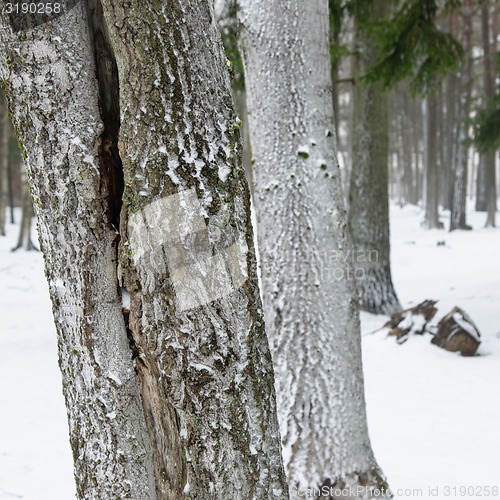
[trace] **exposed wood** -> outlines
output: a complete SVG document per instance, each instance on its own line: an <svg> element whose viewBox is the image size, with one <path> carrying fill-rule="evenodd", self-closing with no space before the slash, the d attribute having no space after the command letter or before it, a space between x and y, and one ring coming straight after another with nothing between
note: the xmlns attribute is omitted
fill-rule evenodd
<svg viewBox="0 0 500 500"><path fill-rule="evenodd" d="M435 345L452 352L459 352L464 356L474 356L480 344L480 334L478 329L467 313L458 307L454 307L439 323L437 332L431 342Z"/></svg>
<svg viewBox="0 0 500 500"><path fill-rule="evenodd" d="M414 307L392 314L390 320L385 324L383 328L388 329L388 335L397 337L398 344L406 341L411 334L418 334L422 335L426 330L426 326L435 315L437 311L435 307L437 301L427 300Z"/></svg>

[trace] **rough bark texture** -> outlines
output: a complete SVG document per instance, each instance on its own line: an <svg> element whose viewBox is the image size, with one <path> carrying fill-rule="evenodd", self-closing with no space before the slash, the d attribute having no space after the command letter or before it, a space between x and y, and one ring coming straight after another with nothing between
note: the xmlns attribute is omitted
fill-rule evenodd
<svg viewBox="0 0 500 500"><path fill-rule="evenodd" d="M361 308L374 313L389 314L401 309L392 281L390 263L388 180L389 142L388 114L389 110L388 94L382 92L382 82L366 85L357 80L353 93L353 139L352 166L349 197L349 220L358 257L356 264L356 274L360 295ZM356 37L355 80L364 75L368 66L373 62L376 54L376 46L362 27L358 18ZM363 6L363 17L375 21L387 14L389 4L384 0L375 0L372 6Z"/></svg>
<svg viewBox="0 0 500 500"><path fill-rule="evenodd" d="M63 390L68 411L70 438L75 465L78 498L125 498L156 499L150 445L140 399L138 380L131 358L116 275L116 230L108 222L105 202L101 196L102 178L98 152L105 130L98 106L99 99L94 56L89 43L92 34L84 4L80 3L66 15L32 29L12 33L4 17L3 22L0 68L15 127L27 157L28 172L38 219L40 245L43 252L58 337L60 369L63 375Z"/></svg>
<svg viewBox="0 0 500 500"><path fill-rule="evenodd" d="M287 499L273 389L272 365L261 312L251 228L248 190L239 158L240 143L230 95L228 75L210 1L103 3L110 37L99 2L79 3L65 15L37 27L13 33L3 20L0 69L18 134L26 151L59 342L59 354L69 420L79 498L188 499ZM226 251L220 270L230 276L223 291L213 275L215 295L191 304L196 290L190 289L189 265L178 269L171 263L185 256L192 265ZM160 222L174 213L187 215L186 224L160 228ZM200 238L193 246L188 225L194 219ZM172 246L166 244L171 234L184 231ZM130 293L130 308L127 291L119 289L119 279Z"/></svg>
<svg viewBox="0 0 500 500"><path fill-rule="evenodd" d="M466 223L466 198L468 163L468 147L467 143L468 133L468 123L472 86L472 4L471 0L466 0L463 9L464 29L463 40L463 46L466 57L461 69L460 80L460 97L459 108L457 118L458 122L457 131L457 151L455 160L456 162L452 203L450 221L450 231L458 229L472 229Z"/></svg>
<svg viewBox="0 0 500 500"><path fill-rule="evenodd" d="M328 6L326 1L245 0L241 2L240 20L241 28L240 50L244 60L255 185L255 197L265 315L275 366L278 408L291 498L298 498L306 487L317 488L321 485L366 485L368 489L385 483L372 454L367 431L361 363L358 300L353 275L351 243L348 234L341 184L341 177L334 150L331 81L328 42Z"/></svg>
<svg viewBox="0 0 500 500"><path fill-rule="evenodd" d="M125 188L121 217L120 270L122 282L131 295L129 329L140 356L137 366L148 428L153 445L153 457L159 498L284 498L288 497L282 465L278 424L276 419L271 357L261 315L249 206L249 193L241 163L241 148L237 120L233 110L228 72L211 0L194 1L126 3L120 4L105 0L103 6L116 56L120 78L121 125L118 144L124 172ZM183 282L188 289L193 284L193 274L205 272L204 262L230 251L236 252L241 281L233 273L224 292L223 276L214 275L198 301L192 302L196 290L189 290L190 296L182 298ZM174 219L170 213L156 214L155 207L176 199L187 205L187 213ZM164 217L166 242L158 241L155 228L142 226L143 217L152 225L151 216L161 226ZM206 300L202 295L210 289L214 294Z"/></svg>

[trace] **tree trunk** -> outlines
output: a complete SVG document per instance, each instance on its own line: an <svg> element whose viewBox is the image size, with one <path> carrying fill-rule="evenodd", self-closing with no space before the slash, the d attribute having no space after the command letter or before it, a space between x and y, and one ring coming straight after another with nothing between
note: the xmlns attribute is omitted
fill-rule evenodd
<svg viewBox="0 0 500 500"><path fill-rule="evenodd" d="M414 171L412 157L412 129L416 128L416 124L412 123L410 119L410 96L408 86L403 86L402 90L404 102L404 112L402 113L401 126L401 131L404 159L404 169L403 178L405 194L405 203L417 204L417 201Z"/></svg>
<svg viewBox="0 0 500 500"><path fill-rule="evenodd" d="M5 229L6 211L8 198L8 185L9 151L9 128L10 126L8 116L8 110L3 97L1 97L3 105L0 109L1 117L0 140L0 151L1 155L0 160L0 235L2 236L6 234Z"/></svg>
<svg viewBox="0 0 500 500"><path fill-rule="evenodd" d="M477 170L476 181L476 191L475 210L479 212L486 212L486 177L485 173L486 169L486 158L489 154L481 154L479 158L479 162Z"/></svg>
<svg viewBox="0 0 500 500"><path fill-rule="evenodd" d="M444 208L450 210L452 205L453 193L454 177L456 150L456 100L458 99L457 86L457 78L455 74L449 74L446 80L446 159L444 167Z"/></svg>
<svg viewBox="0 0 500 500"><path fill-rule="evenodd" d="M233 90L233 98L237 115L241 121L240 131L242 143L242 162L251 193L253 197L253 182L251 160L251 148L249 136L248 117L246 98L246 90Z"/></svg>
<svg viewBox="0 0 500 500"><path fill-rule="evenodd" d="M414 161L415 182L414 195L417 204L422 198L422 169L420 168L421 160L421 155L420 146L422 131L422 118L420 110L422 108L416 103L415 99L411 99L409 105L409 118L412 124L411 134L413 155Z"/></svg>
<svg viewBox="0 0 500 500"><path fill-rule="evenodd" d="M495 227L496 201L496 177L495 150L482 154L480 165L483 165L483 176L484 184L481 185L481 191L484 192L484 208L487 212L486 227ZM490 99L494 97L495 91L494 89L495 79L492 66L492 54L490 36L490 18L488 5L484 4L481 8L482 30L484 57L484 82L485 98Z"/></svg>
<svg viewBox="0 0 500 500"><path fill-rule="evenodd" d="M439 202L439 174L437 162L437 99L431 92L425 100L425 123L424 146L426 158L425 165L425 217L424 224L427 229L442 228L443 224L439 220L439 214L438 210Z"/></svg>
<svg viewBox="0 0 500 500"><path fill-rule="evenodd" d="M240 51L244 59L255 184L255 195L265 315L275 366L278 407L291 499L301 498L308 487L355 485L374 486L384 484L371 450L367 431L361 363L358 302L353 273L351 244L346 224L340 173L334 150L332 99L328 39L328 1L243 0L239 14L241 26Z"/></svg>
<svg viewBox="0 0 500 500"><path fill-rule="evenodd" d="M463 45L466 58L461 70L460 81L460 98L458 116L457 148L453 198L450 221L450 231L458 229L472 229L466 223L466 197L467 181L468 159L468 148L467 144L468 132L468 126L467 121L469 117L469 113L472 85L472 0L466 0L464 4L463 11L464 26Z"/></svg>
<svg viewBox="0 0 500 500"><path fill-rule="evenodd" d="M355 60L355 82L353 96L353 155L349 200L349 222L352 230L355 251L358 257L356 273L360 296L361 308L374 313L389 314L401 309L392 282L390 262L388 180L389 139L388 118L389 107L388 94L382 92L382 82L366 85L359 81L359 77L365 74L366 69L373 61L376 55L376 46L359 24L359 18L355 42L358 56ZM373 21L380 19L388 12L388 3L384 0L375 0L370 12L366 14Z"/></svg>
<svg viewBox="0 0 500 500"><path fill-rule="evenodd" d="M450 210L452 206L456 149L456 142L457 138L456 131L456 102L459 98L458 91L458 81L455 71L449 73L446 79L446 133L445 137L446 151L445 163L442 167L444 171L444 208ZM451 13L449 19L449 31L451 35L456 36L457 28L457 17L456 13Z"/></svg>
<svg viewBox="0 0 500 500"><path fill-rule="evenodd" d="M210 0L159 3L152 0L136 4L104 5L105 23L99 2L78 3L64 15L28 30L0 29L1 71L17 130L28 157L28 170L35 203L59 343L59 357L68 412L78 497L106 499L287 499L287 489L281 458L271 361L260 306L250 218L249 195L239 157L240 143L232 103L225 59ZM211 272L209 283L202 283L200 273ZM120 291L119 278L129 291Z"/></svg>
<svg viewBox="0 0 500 500"><path fill-rule="evenodd" d="M21 207L22 213L17 246L11 250L15 251L24 247L28 251L36 249L31 239L31 223L34 213L32 200L24 164L23 162L21 173Z"/></svg>

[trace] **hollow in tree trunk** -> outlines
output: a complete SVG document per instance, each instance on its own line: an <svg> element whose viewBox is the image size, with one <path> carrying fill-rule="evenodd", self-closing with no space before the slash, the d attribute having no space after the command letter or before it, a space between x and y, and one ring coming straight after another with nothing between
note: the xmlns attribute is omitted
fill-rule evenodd
<svg viewBox="0 0 500 500"><path fill-rule="evenodd" d="M26 153L58 338L60 364L68 414L78 499L123 499L288 499L276 413L272 362L265 333L257 282L248 190L239 156L241 147L231 97L227 67L210 0L119 2L78 2L64 14L23 30L25 18L2 16L0 23L0 71L18 134Z"/></svg>

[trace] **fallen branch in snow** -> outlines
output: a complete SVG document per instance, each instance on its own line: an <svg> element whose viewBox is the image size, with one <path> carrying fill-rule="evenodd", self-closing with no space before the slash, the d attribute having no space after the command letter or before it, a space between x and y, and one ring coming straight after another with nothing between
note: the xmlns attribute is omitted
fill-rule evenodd
<svg viewBox="0 0 500 500"><path fill-rule="evenodd" d="M392 314L390 319L383 327L389 329L388 336L396 336L398 344L406 341L410 334L423 334L429 321L434 317L437 311L435 307L436 301L430 300L426 300L414 307Z"/></svg>

